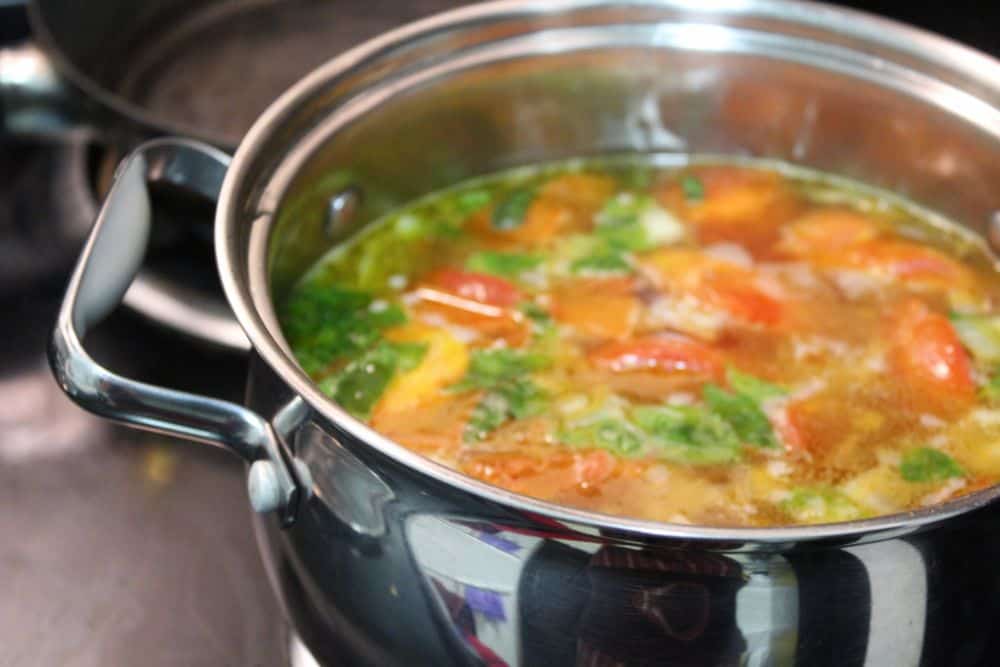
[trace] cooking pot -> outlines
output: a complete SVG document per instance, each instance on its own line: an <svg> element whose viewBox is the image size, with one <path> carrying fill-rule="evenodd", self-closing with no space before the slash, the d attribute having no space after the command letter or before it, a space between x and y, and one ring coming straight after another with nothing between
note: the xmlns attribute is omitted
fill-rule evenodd
<svg viewBox="0 0 1000 667"><path fill-rule="evenodd" d="M272 105L244 139L234 157L192 140L162 139L142 145L122 163L68 288L50 348L51 364L62 388L86 409L126 423L229 448L248 462L248 490L268 571L292 624L319 660L373 664L981 664L995 653L989 620L998 612L997 529L990 503L1000 492L997 486L914 512L838 524L757 529L678 525L596 514L523 497L461 475L382 437L329 401L297 366L277 323L273 305L323 252L381 214L424 193L509 166L573 157L637 152L675 161L692 152L771 157L845 175L907 195L989 239L1000 205L1000 63L956 44L889 21L821 5L759 0L737 2L540 0L507 0L462 8L403 27L347 52L309 75ZM227 297L252 346L245 406L134 382L99 366L81 345L86 331L117 305L141 261L150 217L149 183L168 183L218 200L215 231L218 266Z"/></svg>

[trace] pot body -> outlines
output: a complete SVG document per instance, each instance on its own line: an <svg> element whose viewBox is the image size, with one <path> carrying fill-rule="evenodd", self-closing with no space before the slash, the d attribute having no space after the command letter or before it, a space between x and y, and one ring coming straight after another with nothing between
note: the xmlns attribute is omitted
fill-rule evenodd
<svg viewBox="0 0 1000 667"><path fill-rule="evenodd" d="M283 446L308 473L311 489L290 529L261 518L260 535L273 579L294 625L321 659L372 664L982 664L995 641L982 620L996 612L997 573L983 565L1000 544L991 508L996 488L936 508L852 524L760 531L651 526L623 519L596 518L517 498L447 471L378 436L329 403L296 367L278 328L273 305L326 249L381 213L428 192L505 167L583 156L641 153L673 160L690 153L767 157L836 173L903 194L988 238L1000 205L994 185L1000 180L1000 65L983 55L885 21L817 5L757 1L707 9L688 2L499 2L459 10L391 33L335 60L292 89L259 120L238 151L224 185L217 218L216 245L226 294L256 351L247 403L258 415L281 415ZM330 214L346 191L363 194L351 220Z"/></svg>
<svg viewBox="0 0 1000 667"><path fill-rule="evenodd" d="M993 505L958 517L927 531L860 544L848 539L766 548L743 542L703 542L668 538L647 539L513 510L432 480L389 458L311 410L286 437L298 460L309 467L314 489L291 527L281 529L273 518L260 516L256 524L269 575L291 623L322 664L405 665L860 665L986 665L999 647L991 621L1000 611L1000 519ZM253 365L248 399L257 411L277 407L283 381L258 359Z"/></svg>
<svg viewBox="0 0 1000 667"><path fill-rule="evenodd" d="M259 510L282 508L281 519L261 517L258 530L272 579L291 620L316 655L335 664L733 664L981 664L996 652L988 620L996 611L998 532L992 506L998 487L907 514L825 526L735 530L664 524L598 515L528 499L464 477L382 437L331 403L296 365L278 326L274 305L316 259L363 224L415 197L500 168L575 157L638 153L674 161L696 152L772 158L832 172L904 194L989 239L1000 218L1000 63L957 45L886 21L819 5L758 0L705 6L685 0L617 2L512 0L471 6L399 29L346 53L308 76L274 104L247 134L221 184L215 242L222 286L254 350L245 408L95 376L71 329L86 326L109 305L100 277L124 292L124 278L112 264L87 272L86 259L113 241L94 232L63 307L52 356L65 388L90 408L129 422L233 448L251 462L251 500ZM191 160L186 147L167 142L149 146L118 177L196 184L215 158ZM97 227L112 229L130 203L114 190Z"/></svg>

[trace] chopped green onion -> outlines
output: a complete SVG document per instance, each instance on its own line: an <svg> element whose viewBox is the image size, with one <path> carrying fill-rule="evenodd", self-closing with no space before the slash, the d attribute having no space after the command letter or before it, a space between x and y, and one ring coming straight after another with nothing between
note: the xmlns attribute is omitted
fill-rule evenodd
<svg viewBox="0 0 1000 667"><path fill-rule="evenodd" d="M504 231L514 229L522 225L526 214L535 197L535 191L531 189L520 189L512 192L495 206L492 214L491 223L494 229Z"/></svg>
<svg viewBox="0 0 1000 667"><path fill-rule="evenodd" d="M681 177L680 184L685 197L690 202L699 202L703 200L705 195L703 182L698 177L691 174L686 174Z"/></svg>
<svg viewBox="0 0 1000 667"><path fill-rule="evenodd" d="M950 478L963 476L964 472L957 462L945 453L935 449L923 447L911 450L904 454L900 467L900 473L904 480L911 482L921 482L942 481Z"/></svg>

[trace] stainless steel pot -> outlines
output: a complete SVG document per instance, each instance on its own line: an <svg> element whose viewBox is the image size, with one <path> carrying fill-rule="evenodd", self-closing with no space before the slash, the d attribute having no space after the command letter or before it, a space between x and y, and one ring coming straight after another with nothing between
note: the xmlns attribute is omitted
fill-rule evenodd
<svg viewBox="0 0 1000 667"><path fill-rule="evenodd" d="M957 659L959 632L948 619L962 619L957 600L976 601L975 614L995 614L995 596L976 596L986 576L953 551L961 536L993 530L996 487L920 511L842 524L766 529L726 529L656 523L584 512L526 498L465 477L387 440L328 401L298 368L279 330L272 305L326 248L399 203L465 178L511 165L593 154L709 152L773 157L843 174L900 192L987 236L1000 206L1000 63L943 39L874 17L819 5L760 0L702 5L682 0L621 2L510 0L467 7L401 28L344 54L301 81L261 116L232 159L194 141L160 140L141 146L122 165L68 289L50 349L53 368L65 391L87 409L121 421L230 448L249 462L249 500L260 513L259 536L272 579L292 622L320 659L383 664L739 664L914 664ZM87 329L117 304L141 259L150 206L143 183L161 180L218 198L215 244L226 295L253 347L245 407L136 383L97 366L80 343Z"/></svg>

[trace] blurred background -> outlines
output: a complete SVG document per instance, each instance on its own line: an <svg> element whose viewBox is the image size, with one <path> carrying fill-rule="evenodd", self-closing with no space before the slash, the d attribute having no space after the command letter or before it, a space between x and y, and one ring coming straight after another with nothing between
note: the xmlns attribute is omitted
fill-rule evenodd
<svg viewBox="0 0 1000 667"><path fill-rule="evenodd" d="M91 111L94 91L53 89L46 53L84 54L86 45L108 39L93 21L55 20L47 34L34 34L22 3L0 0L0 308L5 326L0 349L0 582L0 665L281 665L289 662L289 636L266 581L253 538L241 464L222 452L112 426L80 411L65 399L50 377L44 355L46 340L69 272L126 139L106 142L98 113L93 126L66 132L68 124ZM233 145L267 103L304 73L347 48L396 25L461 3L438 0L346 0L269 3L248 3L265 8L168 33L156 45L125 39L92 63L80 58L87 74L113 81L139 118L124 133L134 139L149 131L148 110L156 109L155 127L196 133L224 145ZM180 388L212 388L218 396L239 400L245 364L239 332L227 321L214 270L204 203L163 200L146 269L124 308L97 330L88 343L98 360L127 375ZM1000 54L1000 3L953 0L947 3L859 2L840 3L921 26L995 55ZM117 2L121 26L141 13L138 3ZM87 16L99 15L100 0L90 0ZM44 105L31 97L40 91L49 97ZM39 2L38 7L60 7L59 2Z"/></svg>

